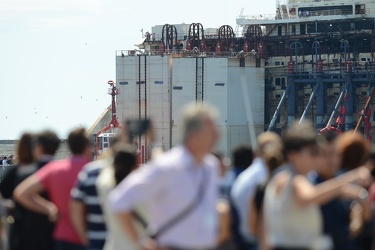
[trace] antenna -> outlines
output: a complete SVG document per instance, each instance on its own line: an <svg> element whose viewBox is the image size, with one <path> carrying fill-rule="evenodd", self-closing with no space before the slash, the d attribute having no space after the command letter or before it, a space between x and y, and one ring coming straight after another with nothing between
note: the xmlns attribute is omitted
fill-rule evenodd
<svg viewBox="0 0 375 250"><path fill-rule="evenodd" d="M238 38L239 33L238 35L239 28L239 24L237 23L235 30L235 33ZM243 16L244 8L245 7L242 7L240 13L239 17L241 18Z"/></svg>

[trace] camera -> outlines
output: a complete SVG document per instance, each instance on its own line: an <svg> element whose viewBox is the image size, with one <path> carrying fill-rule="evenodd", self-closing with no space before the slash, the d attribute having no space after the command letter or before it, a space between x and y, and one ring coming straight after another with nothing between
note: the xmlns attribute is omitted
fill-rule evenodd
<svg viewBox="0 0 375 250"><path fill-rule="evenodd" d="M126 120L125 125L126 126L125 128L129 138L132 138L134 136L140 136L146 134L150 128L151 123L149 119L129 119L131 120Z"/></svg>

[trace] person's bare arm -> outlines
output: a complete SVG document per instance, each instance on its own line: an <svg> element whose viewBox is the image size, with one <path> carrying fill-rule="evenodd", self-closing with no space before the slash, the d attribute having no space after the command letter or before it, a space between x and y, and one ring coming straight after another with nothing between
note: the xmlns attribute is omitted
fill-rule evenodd
<svg viewBox="0 0 375 250"><path fill-rule="evenodd" d="M37 177L32 175L17 186L13 194L15 199L21 204L27 208L33 211L38 213L47 215L51 221L57 221L58 212L55 204L47 200L40 195L41 192L44 191L44 187Z"/></svg>
<svg viewBox="0 0 375 250"><path fill-rule="evenodd" d="M248 213L248 219L247 224L249 232L250 232L255 235L258 235L257 227L258 227L259 220L258 213L255 201L255 199L250 199L250 201Z"/></svg>
<svg viewBox="0 0 375 250"><path fill-rule="evenodd" d="M139 249L150 250L158 249L157 243L153 240L149 238L142 240L136 228L133 215L132 212L117 212L115 214L124 231L129 238Z"/></svg>
<svg viewBox="0 0 375 250"><path fill-rule="evenodd" d="M357 169L356 169L349 172L340 176L324 182L315 186L314 186L303 176L296 176L293 181L294 194L296 202L301 206L306 206L312 204L322 204L340 195L344 186L351 182L359 180L364 181L369 178L370 178L370 174L367 168L362 167Z"/></svg>
<svg viewBox="0 0 375 250"><path fill-rule="evenodd" d="M362 207L363 209L363 219L366 221L370 221L372 217L371 207L368 198L368 191L364 188L358 185L352 184L347 184L342 190L342 197L357 201Z"/></svg>
<svg viewBox="0 0 375 250"><path fill-rule="evenodd" d="M264 209L262 209L262 211L259 215L257 227L258 234L257 236L259 240L259 246L261 250L268 250L270 249L267 243L266 234L266 227L264 217Z"/></svg>
<svg viewBox="0 0 375 250"><path fill-rule="evenodd" d="M217 211L219 215L219 231L217 243L219 246L229 240L231 236L230 227L231 224L230 209L228 204L224 202L218 202L217 206Z"/></svg>
<svg viewBox="0 0 375 250"><path fill-rule="evenodd" d="M132 212L122 212L120 213L116 213L116 217L122 226L122 227L127 235L129 236L130 240L136 243L140 241L140 237L138 233L134 223L133 218Z"/></svg>
<svg viewBox="0 0 375 250"><path fill-rule="evenodd" d="M88 241L86 233L86 228L85 209L85 205L80 201L79 201L72 199L70 205L70 218L73 226L75 230L79 236L83 244L86 245L88 244Z"/></svg>

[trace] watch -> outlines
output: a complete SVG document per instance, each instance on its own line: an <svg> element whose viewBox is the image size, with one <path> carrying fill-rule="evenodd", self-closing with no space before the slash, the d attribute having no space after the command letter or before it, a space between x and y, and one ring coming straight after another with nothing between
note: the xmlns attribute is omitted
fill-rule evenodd
<svg viewBox="0 0 375 250"><path fill-rule="evenodd" d="M358 194L358 199L361 201L367 201L368 197L368 192L365 188L361 188Z"/></svg>

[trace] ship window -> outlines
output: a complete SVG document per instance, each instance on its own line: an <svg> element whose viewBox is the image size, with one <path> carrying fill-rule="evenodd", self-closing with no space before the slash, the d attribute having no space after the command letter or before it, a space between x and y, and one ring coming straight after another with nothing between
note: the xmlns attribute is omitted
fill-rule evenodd
<svg viewBox="0 0 375 250"><path fill-rule="evenodd" d="M279 61L275 61L275 66L277 66L281 65L281 62Z"/></svg>
<svg viewBox="0 0 375 250"><path fill-rule="evenodd" d="M272 47L268 45L266 47L267 55L272 56L273 55L272 51Z"/></svg>
<svg viewBox="0 0 375 250"><path fill-rule="evenodd" d="M292 35L296 35L296 25L292 25Z"/></svg>
<svg viewBox="0 0 375 250"><path fill-rule="evenodd" d="M225 86L225 83L215 83L215 86Z"/></svg>
<svg viewBox="0 0 375 250"><path fill-rule="evenodd" d="M338 6L324 6L312 7L300 8L299 11L300 14L300 10L303 17L308 16L318 16L337 15L351 15L353 14L353 10L351 5L342 5Z"/></svg>
<svg viewBox="0 0 375 250"><path fill-rule="evenodd" d="M300 33L301 35L305 35L306 33L306 25L304 24L300 24Z"/></svg>
<svg viewBox="0 0 375 250"><path fill-rule="evenodd" d="M181 86L173 86L173 90L181 90L184 88Z"/></svg>
<svg viewBox="0 0 375 250"><path fill-rule="evenodd" d="M282 96L280 94L276 94L275 98L278 99Z"/></svg>
<svg viewBox="0 0 375 250"><path fill-rule="evenodd" d="M275 78L275 84L276 86L280 86L281 84L281 79L279 78Z"/></svg>
<svg viewBox="0 0 375 250"><path fill-rule="evenodd" d="M281 78L281 87L284 89L286 85L286 79L285 78Z"/></svg>
<svg viewBox="0 0 375 250"><path fill-rule="evenodd" d="M103 148L108 148L108 143L103 143Z"/></svg>
<svg viewBox="0 0 375 250"><path fill-rule="evenodd" d="M365 5L363 4L359 5L355 5L355 14L365 14Z"/></svg>
<svg viewBox="0 0 375 250"><path fill-rule="evenodd" d="M278 35L281 36L282 34L282 26L278 26Z"/></svg>
<svg viewBox="0 0 375 250"><path fill-rule="evenodd" d="M315 23L311 23L307 24L307 29L306 33L309 33L307 34L312 33L316 33L316 27Z"/></svg>

